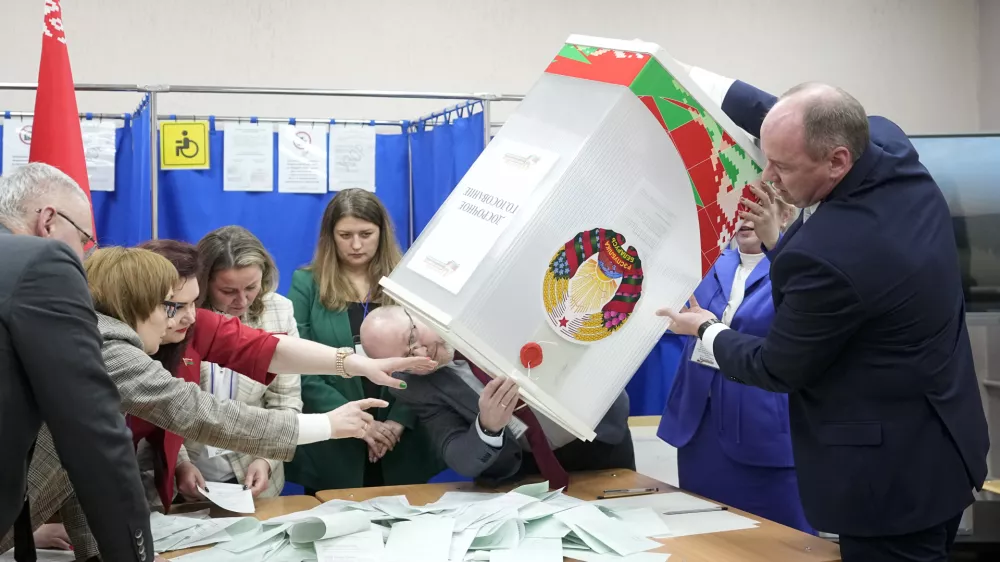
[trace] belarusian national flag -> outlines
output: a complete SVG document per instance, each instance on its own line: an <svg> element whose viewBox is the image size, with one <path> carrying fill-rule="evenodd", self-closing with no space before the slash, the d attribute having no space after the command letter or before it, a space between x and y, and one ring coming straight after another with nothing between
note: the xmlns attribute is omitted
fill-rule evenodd
<svg viewBox="0 0 1000 562"><path fill-rule="evenodd" d="M45 0L42 46L30 149L29 161L46 163L59 169L74 179L86 193L89 201L91 197L76 96L63 24L60 0ZM96 239L96 228L93 232Z"/></svg>

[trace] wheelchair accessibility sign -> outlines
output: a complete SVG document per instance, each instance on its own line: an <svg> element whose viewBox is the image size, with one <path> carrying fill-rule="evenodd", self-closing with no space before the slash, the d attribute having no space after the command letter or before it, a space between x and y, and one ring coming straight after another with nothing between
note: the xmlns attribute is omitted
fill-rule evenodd
<svg viewBox="0 0 1000 562"><path fill-rule="evenodd" d="M160 168L166 170L197 169L208 169L210 164L209 153L209 125L207 121L165 121L160 123L160 147L161 157Z"/></svg>

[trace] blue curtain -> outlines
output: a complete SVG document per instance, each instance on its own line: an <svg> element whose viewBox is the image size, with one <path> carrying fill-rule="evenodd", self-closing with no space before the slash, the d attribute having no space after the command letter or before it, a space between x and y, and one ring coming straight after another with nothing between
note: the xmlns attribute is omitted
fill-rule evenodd
<svg viewBox="0 0 1000 562"><path fill-rule="evenodd" d="M416 238L484 149L484 125L482 112L456 118L446 117L446 122L426 131L422 123L416 123L417 130L410 137L412 160L414 239ZM468 107L467 112L471 113L473 106Z"/></svg>
<svg viewBox="0 0 1000 562"><path fill-rule="evenodd" d="M147 95L133 115L123 115L124 125L116 130L115 191L111 192L95 191L91 194L99 243L103 246L114 245L134 245L151 238L150 176L151 178L149 142L150 118ZM2 138L3 126L0 124L0 161L2 161Z"/></svg>
<svg viewBox="0 0 1000 562"><path fill-rule="evenodd" d="M223 192L223 132L213 129L210 133L211 166L209 170L159 171L159 237L177 239L195 243L208 232L225 225L239 225L255 233L275 259L280 275L278 292L284 294L289 288L293 271L308 264L312 259L324 209L335 193L326 193L321 195L277 193L277 132L274 144L274 192ZM409 191L407 134L379 134L376 138L376 193L389 212L399 241L404 251L408 248L409 216Z"/></svg>
<svg viewBox="0 0 1000 562"><path fill-rule="evenodd" d="M135 116L125 120L125 126L116 131L116 151L115 192L92 191L92 199L99 245L133 246L151 238L152 231L150 142L149 137L151 121L146 97Z"/></svg>

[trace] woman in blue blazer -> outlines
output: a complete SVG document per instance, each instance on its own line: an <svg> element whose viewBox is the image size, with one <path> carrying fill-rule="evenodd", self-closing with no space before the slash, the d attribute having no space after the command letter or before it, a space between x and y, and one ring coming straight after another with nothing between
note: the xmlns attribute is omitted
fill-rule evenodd
<svg viewBox="0 0 1000 562"><path fill-rule="evenodd" d="M714 358L705 352L696 338L685 337L685 343L677 373L658 430L658 436L678 449L679 484L681 488L759 516L810 533L815 533L805 519L799 495L790 439L787 395L770 392L730 381L714 365ZM695 291L695 297L701 306L741 333L765 336L775 313L772 301L768 262L751 222L746 222L735 238L739 249L725 251Z"/></svg>

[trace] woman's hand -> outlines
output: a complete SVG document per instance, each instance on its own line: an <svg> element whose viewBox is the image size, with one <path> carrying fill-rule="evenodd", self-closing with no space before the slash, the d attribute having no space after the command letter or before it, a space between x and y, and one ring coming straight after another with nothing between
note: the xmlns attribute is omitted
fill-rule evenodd
<svg viewBox="0 0 1000 562"><path fill-rule="evenodd" d="M253 497L257 498L260 494L268 489L271 472L271 467L268 461L264 459L255 459L249 466L246 473L245 485L251 492Z"/></svg>
<svg viewBox="0 0 1000 562"><path fill-rule="evenodd" d="M355 354L344 357L344 369L350 376L362 376L379 385L400 389L406 389L406 383L394 378L390 374L397 372L407 372L415 374L426 374L431 372L438 364L429 358L421 357L374 359Z"/></svg>
<svg viewBox="0 0 1000 562"><path fill-rule="evenodd" d="M183 497L188 501L197 501L205 499L203 495L196 489L200 486L203 490L207 488L204 478L200 471L192 462L188 461L178 465L175 470L175 479L179 490Z"/></svg>
<svg viewBox="0 0 1000 562"><path fill-rule="evenodd" d="M370 408L379 408L388 407L388 402L378 399L369 398L350 402L327 413L331 429L331 439L353 438L364 439L370 425L374 420L372 415L364 411Z"/></svg>
<svg viewBox="0 0 1000 562"><path fill-rule="evenodd" d="M774 249L780 236L780 232L786 222L794 213L794 208L782 200L768 183L762 181L751 185L751 191L758 200L754 201L743 197L741 201L748 209L739 213L742 219L752 221L756 235L761 242L769 251Z"/></svg>
<svg viewBox="0 0 1000 562"><path fill-rule="evenodd" d="M35 547L39 549L49 549L72 550L73 548L64 525L60 524L44 524L33 533Z"/></svg>

